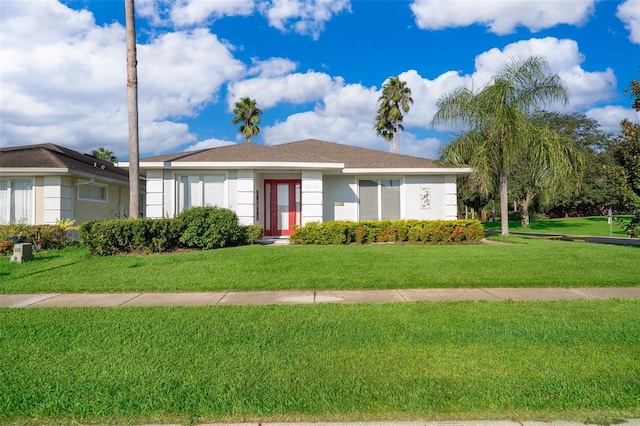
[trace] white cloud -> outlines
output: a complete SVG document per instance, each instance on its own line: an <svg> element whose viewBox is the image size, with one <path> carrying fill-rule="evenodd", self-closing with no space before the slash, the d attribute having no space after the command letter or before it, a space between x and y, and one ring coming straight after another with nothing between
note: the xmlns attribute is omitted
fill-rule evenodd
<svg viewBox="0 0 640 426"><path fill-rule="evenodd" d="M212 138L206 140L200 141L186 148L185 151L190 151L201 150L220 147L224 146L235 145L236 142L229 141Z"/></svg>
<svg viewBox="0 0 640 426"><path fill-rule="evenodd" d="M258 6L259 10L265 15L270 25L282 31L290 30L303 35L310 35L313 39L318 39L321 32L323 31L325 23L329 21L334 15L346 11L350 11L350 4L349 0L271 0L261 2Z"/></svg>
<svg viewBox="0 0 640 426"><path fill-rule="evenodd" d="M590 109L586 113L587 117L595 120L600 124L603 131L607 132L616 133L620 132L620 122L626 118L635 123L640 123L640 112L620 106L609 105L604 107Z"/></svg>
<svg viewBox="0 0 640 426"><path fill-rule="evenodd" d="M618 6L616 16L624 23L626 28L630 31L629 40L636 44L640 44L640 0L627 0Z"/></svg>
<svg viewBox="0 0 640 426"><path fill-rule="evenodd" d="M467 26L475 24L484 25L492 32L501 35L511 33L519 26L523 26L534 32L561 24L580 25L584 23L593 12L596 0L578 0L568 1L546 0L526 0L522 1L502 0L476 0L472 2L465 0L415 0L410 6L415 16L417 25L422 29L437 30L446 28Z"/></svg>
<svg viewBox="0 0 640 426"><path fill-rule="evenodd" d="M147 19L152 25L159 26L167 26L184 27L198 25L227 16L246 16L251 14L255 9L255 4L254 0L225 0L221 1L203 0L136 0L136 11L137 15Z"/></svg>
<svg viewBox="0 0 640 426"><path fill-rule="evenodd" d="M544 57L548 60L551 71L557 73L568 87L570 94L569 110L575 110L593 105L594 103L609 100L615 94L616 80L613 70L609 69L602 71L591 72L584 70L581 66L585 59L574 40L547 37L542 39L532 39L509 44L502 50L495 48L481 54L476 58L475 65L476 69L473 75L473 84L478 88L489 82L491 78L499 69L501 65L513 59L525 59L535 54Z"/></svg>
<svg viewBox="0 0 640 426"><path fill-rule="evenodd" d="M295 73L280 77L270 78L259 77L235 82L229 85L228 103L229 109L233 110L233 106L241 97L249 97L256 100L258 107L262 109L271 107L279 103L284 102L295 104L302 104L316 101L330 91L335 84L341 84L341 80L335 79L324 73L309 71L305 73Z"/></svg>
<svg viewBox="0 0 640 426"><path fill-rule="evenodd" d="M266 78L283 76L297 69L298 64L286 58L279 58L277 57L266 60L252 59L252 65L247 74L250 75L258 75Z"/></svg>
<svg viewBox="0 0 640 426"><path fill-rule="evenodd" d="M136 4L137 14L157 26L173 26L178 28L201 25L226 16L248 16L256 10L263 14L271 26L283 32L291 31L303 35L308 35L317 40L326 23L335 15L345 11L350 11L350 0L225 0L221 1L207 0L139 0Z"/></svg>
<svg viewBox="0 0 640 426"><path fill-rule="evenodd" d="M489 82L503 64L514 58L525 58L535 54L547 56L552 72L557 72L564 80L572 94L571 103L566 111L577 111L611 98L616 81L613 71L609 69L599 72L586 71L580 66L584 59L575 41L547 38L527 40L507 45L504 49L493 49L476 56L474 74L463 75L454 71L445 72L433 79L424 78L415 70L405 71L398 76L412 91L413 104L403 121L406 131L401 134L401 153L435 158L441 142L435 138L421 138L415 135L419 129L432 130L431 121L435 111L435 103L439 97L461 86L477 90ZM289 116L285 121L263 128L263 137L267 144L276 144L298 139L315 138L388 151L388 143L375 135L374 123L380 89L365 87L359 84L345 84L339 80L334 80L334 84L326 87L326 92L313 110ZM458 129L442 126L439 131L457 131Z"/></svg>
<svg viewBox="0 0 640 426"><path fill-rule="evenodd" d="M125 41L124 28L119 24L97 26L90 12L73 10L53 1L2 1L0 5L0 49L3 64L0 70L1 119L0 128L0 144L4 146L51 142L85 151L105 146L121 157L128 153ZM206 105L215 100L221 85L243 74L246 66L233 58L229 48L206 30L165 34L138 48L140 153L157 153L175 149L181 145L195 141L186 124L175 122L178 117L195 115Z"/></svg>
<svg viewBox="0 0 640 426"><path fill-rule="evenodd" d="M178 26L185 26L202 23L212 17L217 18L225 16L245 16L250 15L253 11L255 6L253 0L227 0L223 1L201 0L181 0L176 3L171 12L171 18L173 23Z"/></svg>

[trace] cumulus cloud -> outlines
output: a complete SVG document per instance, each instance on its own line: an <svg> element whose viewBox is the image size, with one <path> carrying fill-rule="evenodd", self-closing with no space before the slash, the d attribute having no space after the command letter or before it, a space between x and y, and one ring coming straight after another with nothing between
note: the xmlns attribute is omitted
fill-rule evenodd
<svg viewBox="0 0 640 426"><path fill-rule="evenodd" d="M184 151L191 151L207 149L220 147L225 146L234 145L237 143L230 141L222 140L213 138L201 141L187 147Z"/></svg>
<svg viewBox="0 0 640 426"><path fill-rule="evenodd" d="M258 3L258 8L265 16L271 26L283 31L291 31L305 35L309 35L314 39L318 39L321 32L323 31L325 23L329 21L333 16L344 11L350 11L350 4L349 0L271 0Z"/></svg>
<svg viewBox="0 0 640 426"><path fill-rule="evenodd" d="M606 132L617 133L620 131L620 122L626 118L635 123L640 123L640 112L620 106L609 105L604 107L595 108L591 109L586 112L587 117L596 120L601 126L602 130Z"/></svg>
<svg viewBox="0 0 640 426"><path fill-rule="evenodd" d="M303 104L316 101L329 92L334 84L340 84L339 79L335 79L324 73L309 71L305 73L296 73L274 78L260 77L235 82L229 85L228 103L229 110L233 110L233 106L241 97L249 97L256 100L258 107L262 109L271 107L279 103Z"/></svg>
<svg viewBox="0 0 640 426"><path fill-rule="evenodd" d="M177 28L201 25L226 16L247 16L258 10L267 20L269 25L283 32L292 32L318 39L326 23L335 15L345 11L350 12L350 0L226 0L222 1L202 0L139 0L136 5L138 15L145 18L155 26L172 26Z"/></svg>
<svg viewBox="0 0 640 426"><path fill-rule="evenodd" d="M446 72L432 79L423 77L415 70L405 71L398 76L412 91L413 104L403 121L406 131L401 134L401 152L413 155L435 157L442 142L435 138L424 138L416 135L423 131L433 131L431 121L435 111L435 104L439 97L460 87L478 90L488 83L504 63L514 59L523 59L535 54L547 56L552 72L558 73L567 85L571 95L571 104L562 111L576 111L610 99L614 91L616 80L612 70L588 71L581 67L584 58L574 41L546 38L528 40L507 45L504 49L492 49L478 55L475 60L475 68L473 74L464 74L454 71ZM388 143L375 135L374 124L378 98L381 92L379 88L363 86L359 84L345 84L340 80L334 79L333 85L326 85L326 91L313 110L289 116L286 120L264 128L263 135L267 144L277 144L297 139L318 138L348 144L382 150L388 150ZM460 129L442 126L435 130L456 132ZM550 105L549 109L560 109L558 105Z"/></svg>
<svg viewBox="0 0 640 426"><path fill-rule="evenodd" d="M282 76L294 71L297 69L298 64L286 58L272 58L265 60L261 60L254 58L252 61L252 65L247 74L250 75L258 75L266 78Z"/></svg>
<svg viewBox="0 0 640 426"><path fill-rule="evenodd" d="M220 1L198 0L136 0L136 11L138 15L146 19L152 24L156 26L165 26L184 27L198 25L227 16L246 16L251 14L255 8L255 4L254 0L226 0Z"/></svg>
<svg viewBox="0 0 640 426"><path fill-rule="evenodd" d="M513 1L509 0L475 0L472 4L467 0L415 0L410 7L414 14L418 27L423 29L436 30L453 27L461 27L476 24L486 26L490 32L502 35L511 33L519 26L523 26L534 32L561 24L580 25L584 23L593 12L596 0L576 0L572 1L540 0Z"/></svg>
<svg viewBox="0 0 640 426"><path fill-rule="evenodd" d="M614 94L617 80L612 69L591 72L584 70L581 66L585 59L578 46L574 40L547 37L540 39L532 39L509 44L502 50L495 48L481 54L475 60L475 71L472 79L477 88L487 84L503 64L513 59L524 59L534 55L545 57L548 61L552 72L558 73L569 89L571 99L569 109L574 110L592 105L597 102L610 100Z"/></svg>
<svg viewBox="0 0 640 426"><path fill-rule="evenodd" d="M636 44L640 44L640 0L627 0L618 6L616 16L624 23L626 28L630 31L629 40Z"/></svg>
<svg viewBox="0 0 640 426"><path fill-rule="evenodd" d="M0 124L0 143L4 146L52 142L87 151L104 145L121 157L128 152L125 40L124 27L117 23L98 27L89 12L72 10L55 1L24 2L10 1L1 3L0 36L3 65L0 70L2 103L0 109L3 118ZM205 30L165 34L138 48L140 132L140 153L159 153L196 140L184 123L175 122L177 117L192 116L209 103L214 101L222 83L242 75L245 65L234 59L229 47Z"/></svg>

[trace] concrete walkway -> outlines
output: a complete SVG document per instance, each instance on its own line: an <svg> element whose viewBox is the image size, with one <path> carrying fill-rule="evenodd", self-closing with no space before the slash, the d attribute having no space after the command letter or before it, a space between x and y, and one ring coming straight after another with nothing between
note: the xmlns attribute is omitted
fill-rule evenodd
<svg viewBox="0 0 640 426"><path fill-rule="evenodd" d="M618 298L640 298L640 287L626 287L596 288L583 287L579 288L507 288L439 289L370 290L366 291L352 290L235 292L179 293L57 293L41 294L0 294L0 307L107 307L130 306L212 306L235 305L298 304L329 303L367 303L424 301L515 300L556 300Z"/></svg>

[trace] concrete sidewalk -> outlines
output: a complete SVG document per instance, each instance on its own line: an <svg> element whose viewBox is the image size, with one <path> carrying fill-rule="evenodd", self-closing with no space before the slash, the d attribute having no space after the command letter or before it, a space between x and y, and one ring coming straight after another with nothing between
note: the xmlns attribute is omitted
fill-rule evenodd
<svg viewBox="0 0 640 426"><path fill-rule="evenodd" d="M0 307L82 307L157 306L212 306L235 305L298 304L331 303L369 303L431 301L508 300L556 300L618 298L640 298L640 287L617 287L597 288L582 287L578 288L517 288L433 289L375 290L272 291L252 292L162 293L71 293L27 294L0 294Z"/></svg>

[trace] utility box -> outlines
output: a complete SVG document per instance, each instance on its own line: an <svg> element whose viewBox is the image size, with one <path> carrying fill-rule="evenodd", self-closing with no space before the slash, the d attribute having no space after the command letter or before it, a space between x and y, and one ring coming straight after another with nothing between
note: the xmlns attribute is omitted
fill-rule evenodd
<svg viewBox="0 0 640 426"><path fill-rule="evenodd" d="M34 259L32 249L32 245L28 243L18 243L14 245L13 250L13 254L10 260L11 262L15 262L20 263L32 260Z"/></svg>

